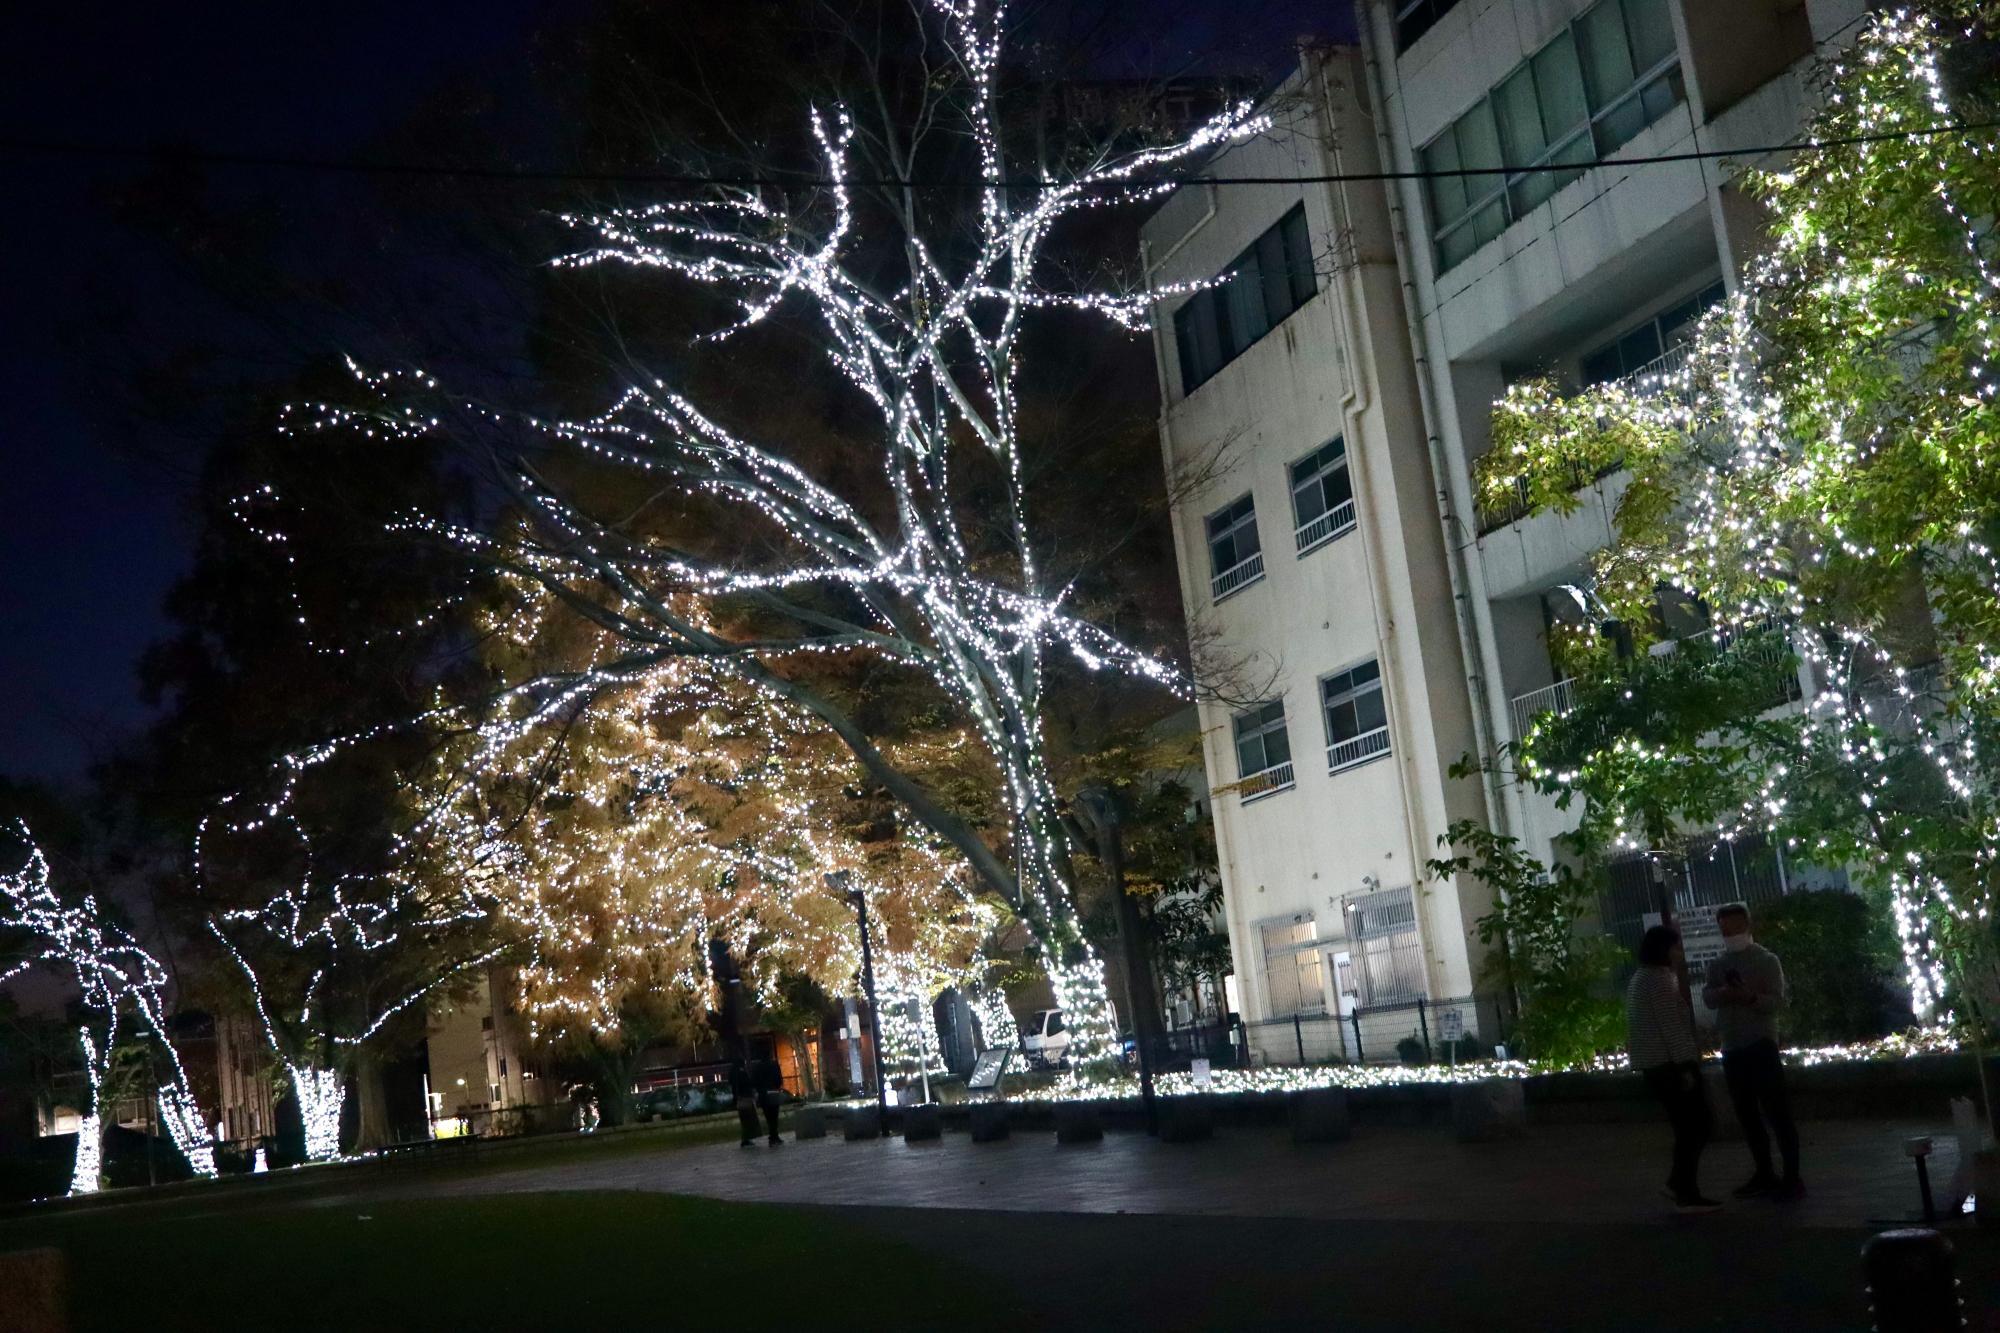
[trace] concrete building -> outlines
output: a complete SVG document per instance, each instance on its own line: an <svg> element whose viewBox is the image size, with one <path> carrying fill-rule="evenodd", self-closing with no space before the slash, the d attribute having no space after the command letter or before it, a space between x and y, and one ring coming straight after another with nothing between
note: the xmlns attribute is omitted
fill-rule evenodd
<svg viewBox="0 0 2000 1333"><path fill-rule="evenodd" d="M1177 549L1198 664L1235 701L1200 706L1242 1013L1267 1057L1393 1056L1350 1015L1387 1012L1471 995L1481 962L1471 926L1488 905L1476 884L1424 884L1423 865L1451 820L1480 818L1547 860L1570 820L1549 801L1493 778L1453 780L1446 770L1463 755L1492 756L1572 695L1549 655L1550 628L1588 613L1572 591L1607 540L1626 473L1577 478L1583 505L1568 516L1475 506L1472 468L1489 447L1492 407L1514 380L1543 375L1573 387L1622 377L1653 392L1699 315L1729 290L1764 236L1765 220L1732 178L1752 149L1792 141L1813 107L1812 58L1850 36L1865 7L1851 0L1361 0L1359 49L1312 50L1270 100L1274 132L1205 163L1204 175L1302 183L1183 187L1145 226L1144 257L1152 282L1227 279L1155 310L1165 460L1175 488ZM1678 889L1697 902L1762 897L1829 877L1746 839L1687 860ZM1633 936L1657 898L1649 866L1613 865L1601 924ZM1704 633L1698 610L1661 606L1670 635ZM1484 1028L1494 1011L1474 1004L1448 1022ZM1403 172L1392 182L1311 179Z"/></svg>
<svg viewBox="0 0 2000 1333"><path fill-rule="evenodd" d="M428 1115L438 1136L522 1132L529 1117L556 1101L556 1091L528 1053L525 1029L512 1004L512 981L503 968L482 973L469 1000L439 1004L431 1012L427 1036L428 1078Z"/></svg>
<svg viewBox="0 0 2000 1333"><path fill-rule="evenodd" d="M1452 820L1485 816L1478 785L1446 773L1476 742L1430 456L1426 448L1386 191L1379 182L1183 187L1145 225L1141 244L1151 282L1228 281L1160 306L1153 320L1163 405L1161 430L1185 605L1202 671L1219 693L1199 705L1240 1009L1254 1047L1268 1056L1395 1058L1394 1041L1427 1025L1415 1002L1471 996L1478 959L1471 924L1486 908L1481 885L1425 883L1424 865ZM1380 166L1359 52L1315 50L1268 101L1275 132L1216 155L1204 170L1220 177L1300 177L1375 172ZM1356 1010L1390 1015L1394 1032L1370 1032L1353 1021Z"/></svg>
<svg viewBox="0 0 2000 1333"><path fill-rule="evenodd" d="M1385 163L1399 172L1552 166L1605 159L1611 166L1395 181L1391 214L1421 371L1422 427L1440 479L1452 574L1464 593L1467 679L1483 753L1518 737L1539 713L1568 707L1571 695L1547 651L1550 626L1584 613L1566 587L1579 581L1591 553L1606 544L1627 473L1577 479L1584 504L1568 516L1476 507L1471 468L1489 448L1492 405L1515 379L1547 374L1572 387L1624 377L1652 392L1696 318L1730 289L1763 235L1764 219L1732 178L1747 149L1793 141L1812 108L1811 61L1819 50L1847 39L1866 7L1857 0L1363 0L1358 13ZM1785 865L1774 849L1742 842L1690 862L1683 889L1709 898L1757 897L1813 872ZM1569 821L1544 798L1497 784L1487 795L1494 817L1544 860ZM1650 899L1644 865L1613 867L1604 924L1633 935ZM1684 607L1660 608L1669 634L1699 634L1706 626ZM1643 163L1697 152L1730 156Z"/></svg>

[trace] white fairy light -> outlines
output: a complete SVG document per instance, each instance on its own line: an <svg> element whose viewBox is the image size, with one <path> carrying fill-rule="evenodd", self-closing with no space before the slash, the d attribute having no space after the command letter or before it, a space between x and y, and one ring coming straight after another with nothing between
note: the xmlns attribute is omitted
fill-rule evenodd
<svg viewBox="0 0 2000 1333"><path fill-rule="evenodd" d="M1019 202L1005 188L999 98L1005 5L997 0L934 0L930 8L965 80L963 140L976 148L983 180L971 243L917 229L902 238L910 269L900 289L880 291L860 238L862 215L848 185L859 132L847 107L816 108L809 122L829 184L808 212L751 188L561 219L589 241L559 264L626 264L716 289L734 298L737 317L713 337L740 335L788 305L815 315L829 363L870 409L881 441L878 476L850 494L820 483L789 457L725 427L658 380L636 382L600 416L574 421L515 420L443 394L424 372L354 372L371 406L316 405L288 412L287 432L350 430L389 441L502 426L526 428L556 449L733 506L765 526L783 554L766 564L713 560L593 519L522 464L501 469L517 509L535 526L493 533L418 515L401 522L599 613L623 650L579 671L522 686L516 702L620 681L637 658L706 655L747 681L803 695L807 688L775 674L771 664L796 655L869 653L927 673L998 767L1010 827L1010 868L1002 870L976 832L939 809L922 813L1036 934L1082 1063L1116 1049L1102 965L1082 939L1065 870L1070 852L1046 753L1041 710L1046 654L1065 651L1087 670L1120 672L1179 688L1177 671L1064 609L1069 590L1049 587L1038 564L1023 478L1018 402L1023 318L1051 306L1087 312L1136 330L1175 288L1122 293L1062 290L1043 284L1051 229L1082 211L1156 199L1168 188L1147 179L1261 132L1269 122L1239 102L1176 143L1114 155ZM770 599L818 588L842 591L863 609L850 621L811 606L801 632L766 641L732 640L699 625L678 599ZM952 467L968 451L998 472L997 514L969 515ZM966 529L993 516L1011 539L1005 563L973 554ZM847 738L865 765L884 762L870 742Z"/></svg>

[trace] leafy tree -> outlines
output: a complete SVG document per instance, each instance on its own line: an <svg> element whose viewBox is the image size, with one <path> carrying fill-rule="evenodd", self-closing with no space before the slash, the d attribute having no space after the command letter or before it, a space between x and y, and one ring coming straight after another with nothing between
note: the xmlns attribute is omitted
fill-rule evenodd
<svg viewBox="0 0 2000 1333"><path fill-rule="evenodd" d="M1519 1003L1517 1036L1527 1056L1557 1066L1581 1065L1600 1052L1624 1044L1623 1008L1609 990L1610 942L1578 926L1594 897L1589 881L1563 863L1548 868L1524 851L1518 841L1468 819L1451 825L1439 843L1452 854L1427 862L1429 876L1446 881L1469 874L1493 889L1494 908L1475 922L1480 940L1489 947L1486 965L1491 982Z"/></svg>
<svg viewBox="0 0 2000 1333"><path fill-rule="evenodd" d="M1682 369L1645 383L1604 385L1568 397L1548 381L1517 386L1498 408L1480 482L1495 497L1522 486L1538 508L1572 509L1574 479L1622 465L1631 476L1616 509L1614 538L1582 592L1597 623L1578 627L1568 658L1582 683L1576 711L1535 725L1515 755L1522 776L1578 812L1588 846L1662 845L1693 832L1769 831L1795 857L1851 867L1862 884L1890 904L1917 1008L1947 1006L1981 1032L2000 1014L2000 955L1993 928L2000 844L2000 782L1989 758L2000 735L2000 424L1994 368L1995 217L2000 201L1991 130L2000 99L1990 54L2000 10L1985 0L1946 0L1869 16L1851 48L1823 68L1820 105L1799 137L1823 144L1741 179L1769 217L1769 248L1749 264L1727 305L1701 322ZM1704 612L1714 629L1659 656L1643 651L1665 635L1662 599ZM1813 685L1795 709L1773 709L1790 665L1805 665Z"/></svg>

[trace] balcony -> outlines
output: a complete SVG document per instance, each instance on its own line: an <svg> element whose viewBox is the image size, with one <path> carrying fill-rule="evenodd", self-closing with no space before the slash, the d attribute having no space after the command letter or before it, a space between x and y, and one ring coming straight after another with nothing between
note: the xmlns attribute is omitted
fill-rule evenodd
<svg viewBox="0 0 2000 1333"><path fill-rule="evenodd" d="M1348 499L1295 530L1296 553L1301 556L1316 548L1353 529L1356 525L1354 500Z"/></svg>
<svg viewBox="0 0 2000 1333"><path fill-rule="evenodd" d="M1566 714L1574 708L1577 682L1572 678L1566 678L1551 685L1514 697L1510 704L1514 738L1518 740L1525 736L1537 718L1545 714L1559 716Z"/></svg>
<svg viewBox="0 0 2000 1333"><path fill-rule="evenodd" d="M1228 569L1214 574L1211 581L1213 601L1219 602L1261 579L1265 573L1263 556L1260 550Z"/></svg>
<svg viewBox="0 0 2000 1333"><path fill-rule="evenodd" d="M1329 745L1327 749L1328 768L1330 774L1354 767L1388 751L1390 744L1387 726L1383 726L1352 738Z"/></svg>
<svg viewBox="0 0 2000 1333"><path fill-rule="evenodd" d="M1241 803L1246 805L1292 788L1295 784L1294 766L1289 760L1244 777L1237 785Z"/></svg>
<svg viewBox="0 0 2000 1333"><path fill-rule="evenodd" d="M1636 398L1670 397L1686 405L1692 401L1692 394L1684 375L1688 357L1686 345L1672 348L1629 374L1605 383L1623 387ZM1511 496L1499 505L1480 504L1477 516L1477 534L1483 537L1530 515L1531 507L1525 482L1516 478ZM1577 491L1619 470L1622 462L1615 462L1591 475L1574 466L1570 469L1569 490Z"/></svg>

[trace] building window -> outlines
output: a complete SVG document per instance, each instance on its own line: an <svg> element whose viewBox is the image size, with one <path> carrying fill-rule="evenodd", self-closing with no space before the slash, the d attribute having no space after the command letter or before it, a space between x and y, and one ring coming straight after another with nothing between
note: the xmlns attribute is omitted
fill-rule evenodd
<svg viewBox="0 0 2000 1333"><path fill-rule="evenodd" d="M1459 0L1405 0L1398 8L1396 19L1396 48L1399 55L1427 32L1447 13L1456 6Z"/></svg>
<svg viewBox="0 0 2000 1333"><path fill-rule="evenodd" d="M1224 269L1220 282L1193 295L1175 311L1174 321L1184 395L1191 392L1280 323L1317 292L1309 233L1302 203L1295 206Z"/></svg>
<svg viewBox="0 0 2000 1333"><path fill-rule="evenodd" d="M1295 546L1300 555L1351 530L1355 525L1355 512L1344 441L1337 437L1310 455L1290 465L1292 499L1295 519Z"/></svg>
<svg viewBox="0 0 2000 1333"><path fill-rule="evenodd" d="M1295 783L1282 700L1274 700L1236 716L1233 720L1233 730L1239 766L1240 789L1246 801L1289 788Z"/></svg>
<svg viewBox="0 0 2000 1333"><path fill-rule="evenodd" d="M1580 174L1582 164L1606 157L1685 98L1669 15L1663 0L1603 0L1574 21L1420 151L1420 165L1428 172L1480 171L1491 174L1432 176L1429 181L1433 232L1440 271L1453 267Z"/></svg>
<svg viewBox="0 0 2000 1333"><path fill-rule="evenodd" d="M501 1079L505 1079L508 1074L508 1064L506 1056L500 1056L498 1063L498 1073Z"/></svg>
<svg viewBox="0 0 2000 1333"><path fill-rule="evenodd" d="M1580 367L1585 386L1601 384L1630 376L1657 373L1670 369L1668 358L1681 350L1691 337L1701 314L1721 302L1726 291L1719 281L1683 301L1676 303L1631 331L1584 356Z"/></svg>
<svg viewBox="0 0 2000 1333"><path fill-rule="evenodd" d="M1326 677L1321 680L1322 704L1327 740L1328 771L1337 772L1389 751L1389 740L1379 662L1372 660Z"/></svg>
<svg viewBox="0 0 2000 1333"><path fill-rule="evenodd" d="M1260 924L1264 953L1269 1017L1276 1018L1297 1014L1320 1013L1326 1011L1322 961L1315 921L1309 913Z"/></svg>
<svg viewBox="0 0 2000 1333"><path fill-rule="evenodd" d="M1253 497L1248 494L1207 517L1206 526L1212 571L1212 595L1217 602L1262 578L1264 565L1257 529Z"/></svg>
<svg viewBox="0 0 2000 1333"><path fill-rule="evenodd" d="M1347 906L1357 988L1362 1005L1382 1005L1415 999L1426 994L1423 963L1418 937L1412 889L1405 887L1376 891L1350 901Z"/></svg>

